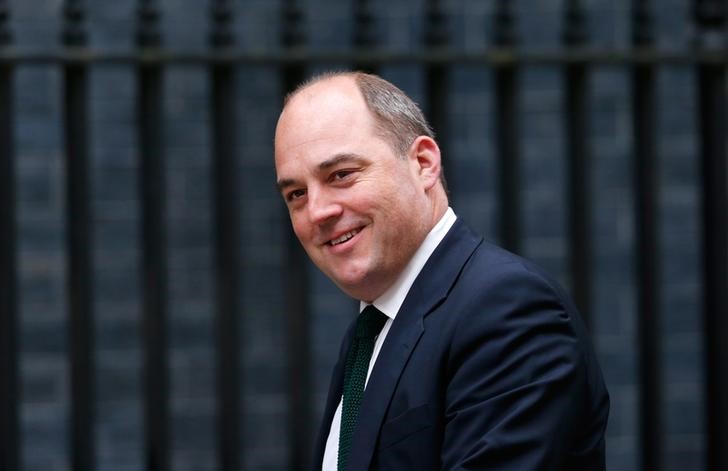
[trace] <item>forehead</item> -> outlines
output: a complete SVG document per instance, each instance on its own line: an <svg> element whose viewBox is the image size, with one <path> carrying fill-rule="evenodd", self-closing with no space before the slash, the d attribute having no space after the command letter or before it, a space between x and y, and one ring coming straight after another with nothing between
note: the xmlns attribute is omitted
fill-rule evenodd
<svg viewBox="0 0 728 471"><path fill-rule="evenodd" d="M292 97L280 115L276 129L275 142L275 159L277 168L293 158L297 159L313 153L323 160L335 154L356 152L356 147L375 137L373 133L373 120L361 94L352 79L347 77L335 77L312 85L300 91Z"/></svg>
<svg viewBox="0 0 728 471"><path fill-rule="evenodd" d="M276 132L277 134L291 126L299 128L304 127L311 130L338 122L344 119L350 120L363 116L368 117L369 111L360 92L353 79L346 77L334 77L308 86L291 97L280 115Z"/></svg>

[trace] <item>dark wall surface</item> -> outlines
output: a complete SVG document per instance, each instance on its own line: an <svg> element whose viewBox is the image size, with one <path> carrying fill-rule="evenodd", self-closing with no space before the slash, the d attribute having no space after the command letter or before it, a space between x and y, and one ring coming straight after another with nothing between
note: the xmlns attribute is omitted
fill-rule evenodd
<svg viewBox="0 0 728 471"><path fill-rule="evenodd" d="M57 63L21 63L15 68L14 89L17 192L22 452L23 470L64 471L72 469L68 444L70 406L67 319L67 278L64 235L66 226L62 122L62 76ZM128 63L99 62L90 64L88 97L93 257L96 456L100 471L136 471L144 468L140 258L139 144L136 129L136 73ZM205 64L175 63L164 67L163 119L167 207L170 395L172 468L179 471L217 469L213 252L210 84ZM239 446L245 470L289 470L290 437L287 386L284 282L288 265L285 247L290 232L286 211L274 184L272 141L283 85L277 65L245 65L235 68L239 210L241 371L227 372L242 377L242 436ZM705 464L700 192L697 146L697 102L694 66L678 63L659 67L656 79L659 182L660 337L664 470L701 469ZM591 201L592 272L591 331L613 401L607 443L609 470L639 470L639 388L633 167L630 69L623 64L602 62L590 66L588 130L591 153L588 190ZM563 71L558 63L524 66L517 77L519 125L522 242L518 252L546 267L569 288L565 152ZM451 66L445 129L449 183L454 211L491 240L499 239L494 73L488 64L461 63ZM317 424L342 333L355 314L355 305L311 266L310 289L313 415ZM60 0L11 0L9 23L17 50L57 50L62 21ZM121 52L135 50L136 5L133 1L87 1L85 23L90 47ZM159 2L163 45L178 51L208 51L209 2L168 0ZM421 52L425 1L371 1L382 46L397 52ZM247 51L278 51L283 1L240 0L233 3L236 46ZM304 0L304 29L312 48L347 51L353 28L353 2ZM482 51L491 41L496 1L450 0L443 3L455 51ZM517 35L524 51L560 47L564 1L514 3ZM628 1L595 0L585 3L590 44L605 49L627 47L631 38ZM660 47L686 51L690 46L691 17L689 0L662 0L654 7L656 42ZM378 70L424 105L427 98L422 64L389 62ZM348 67L346 63L319 61L309 71Z"/></svg>

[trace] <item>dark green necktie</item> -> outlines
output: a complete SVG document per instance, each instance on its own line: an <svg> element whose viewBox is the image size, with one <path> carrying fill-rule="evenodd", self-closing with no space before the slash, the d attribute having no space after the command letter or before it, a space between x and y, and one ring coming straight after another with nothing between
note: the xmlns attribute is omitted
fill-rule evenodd
<svg viewBox="0 0 728 471"><path fill-rule="evenodd" d="M338 471L345 471L353 433L356 427L370 360L372 355L376 337L380 332L386 321L387 317L373 306L369 305L358 316L353 339L346 358L344 378L343 403L339 440L338 461Z"/></svg>

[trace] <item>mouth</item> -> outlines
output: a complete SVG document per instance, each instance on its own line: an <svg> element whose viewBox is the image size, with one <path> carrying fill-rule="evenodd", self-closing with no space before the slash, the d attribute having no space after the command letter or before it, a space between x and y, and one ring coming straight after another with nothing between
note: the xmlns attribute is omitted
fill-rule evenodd
<svg viewBox="0 0 728 471"><path fill-rule="evenodd" d="M326 245L334 247L345 243L351 239L359 233L363 228L356 228L341 235L327 242L326 241Z"/></svg>

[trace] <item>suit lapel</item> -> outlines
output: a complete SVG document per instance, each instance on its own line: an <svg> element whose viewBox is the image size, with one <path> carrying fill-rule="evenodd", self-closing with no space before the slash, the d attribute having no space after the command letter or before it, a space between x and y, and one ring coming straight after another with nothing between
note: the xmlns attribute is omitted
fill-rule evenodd
<svg viewBox="0 0 728 471"><path fill-rule="evenodd" d="M398 381L407 362L424 331L424 317L436 307L447 295L466 261L483 239L473 233L458 219L427 262L413 284L388 333L371 374L361 405L358 425L353 437L347 470L356 471L368 469L377 443L379 431ZM341 395L341 380L339 379L339 393L337 397Z"/></svg>

